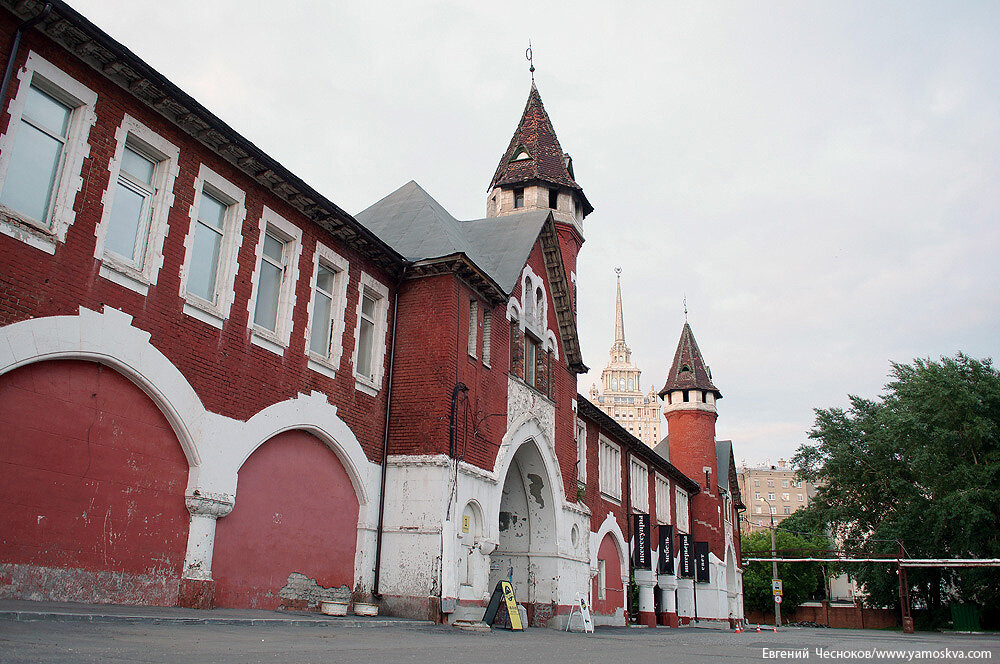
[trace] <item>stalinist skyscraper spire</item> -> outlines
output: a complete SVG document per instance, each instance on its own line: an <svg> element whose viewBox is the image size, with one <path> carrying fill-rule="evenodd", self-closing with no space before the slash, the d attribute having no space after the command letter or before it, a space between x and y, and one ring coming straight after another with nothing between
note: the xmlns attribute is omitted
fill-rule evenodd
<svg viewBox="0 0 1000 664"><path fill-rule="evenodd" d="M660 442L660 415L656 392L653 386L644 394L641 388L640 379L641 370L631 360L631 350L625 341L625 337L621 290L621 269L616 267L617 280L615 328L615 338L610 350L610 360L602 373L600 390L595 385L591 389L591 401L614 419L628 431L652 448Z"/></svg>

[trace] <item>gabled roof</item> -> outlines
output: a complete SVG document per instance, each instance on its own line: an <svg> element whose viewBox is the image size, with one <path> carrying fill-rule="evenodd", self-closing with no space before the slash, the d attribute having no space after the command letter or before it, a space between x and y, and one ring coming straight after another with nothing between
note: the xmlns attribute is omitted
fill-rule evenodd
<svg viewBox="0 0 1000 664"><path fill-rule="evenodd" d="M737 478L732 440L716 440L718 479L718 485L730 493L737 509L744 508Z"/></svg>
<svg viewBox="0 0 1000 664"><path fill-rule="evenodd" d="M580 186L574 179L570 158L562 149L533 81L521 119L508 147L500 161L490 185L489 190L499 186L539 181L560 185L577 190L582 201L585 216L594 211Z"/></svg>
<svg viewBox="0 0 1000 664"><path fill-rule="evenodd" d="M564 352L568 366L579 373L586 372L569 298L568 279L562 261L557 235L550 211L538 210L492 218L464 221L456 219L413 180L355 216L361 224L412 263L408 268L409 276L423 276L448 272L457 273L495 303L506 301L514 290L536 241L541 243Z"/></svg>
<svg viewBox="0 0 1000 664"><path fill-rule="evenodd" d="M688 390L693 389L710 391L714 392L717 399L723 397L712 382L711 375L699 349L689 324L685 322L672 364L664 386L658 394L662 397L672 390Z"/></svg>
<svg viewBox="0 0 1000 664"><path fill-rule="evenodd" d="M462 221L456 219L417 183L412 180L355 216L359 222L385 241L408 260L414 262L443 258L463 254L487 275L507 297L511 294L531 250L537 240L549 213L545 211L533 211L496 218Z"/></svg>

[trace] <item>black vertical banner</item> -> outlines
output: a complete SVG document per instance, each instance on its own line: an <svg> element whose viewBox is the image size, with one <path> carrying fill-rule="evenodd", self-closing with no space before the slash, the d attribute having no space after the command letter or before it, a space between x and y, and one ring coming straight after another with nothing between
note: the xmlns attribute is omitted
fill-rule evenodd
<svg viewBox="0 0 1000 664"><path fill-rule="evenodd" d="M708 583L710 581L709 566L709 542L695 542L696 573L696 582Z"/></svg>
<svg viewBox="0 0 1000 664"><path fill-rule="evenodd" d="M651 563L650 523L648 514L633 514L633 567L637 569L651 570Z"/></svg>
<svg viewBox="0 0 1000 664"><path fill-rule="evenodd" d="M658 574L674 574L673 525L658 525L658 532L659 557L658 570Z"/></svg>
<svg viewBox="0 0 1000 664"><path fill-rule="evenodd" d="M695 574L695 567L693 545L692 539L690 534L681 534L679 537L679 567L678 576L681 578L694 578Z"/></svg>

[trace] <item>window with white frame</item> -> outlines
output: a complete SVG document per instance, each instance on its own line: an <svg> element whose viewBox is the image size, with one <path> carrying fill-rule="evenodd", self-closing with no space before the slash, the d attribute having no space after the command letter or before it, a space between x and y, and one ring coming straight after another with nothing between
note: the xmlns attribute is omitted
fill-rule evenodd
<svg viewBox="0 0 1000 664"><path fill-rule="evenodd" d="M804 502L804 498L803 494L799 493L797 496L798 502Z"/></svg>
<svg viewBox="0 0 1000 664"><path fill-rule="evenodd" d="M775 500L775 494L770 492L769 491L767 500Z"/></svg>
<svg viewBox="0 0 1000 664"><path fill-rule="evenodd" d="M621 453L619 447L601 436L599 440L599 479L600 489L603 494L616 500L621 500Z"/></svg>
<svg viewBox="0 0 1000 664"><path fill-rule="evenodd" d="M598 599L604 600L607 596L607 584L606 561L603 559L598 559L598 572L597 576L598 584Z"/></svg>
<svg viewBox="0 0 1000 664"><path fill-rule="evenodd" d="M468 338L468 354L473 357L478 357L478 327L479 323L478 318L478 300L471 299L469 305Z"/></svg>
<svg viewBox="0 0 1000 664"><path fill-rule="evenodd" d="M64 241L66 231L75 219L74 200L82 185L81 171L83 159L89 153L88 136L96 118L95 109L97 94L33 52L29 52L25 64L17 73L17 91L7 107L10 117L6 132L0 138L0 231L48 253L54 253L56 242Z"/></svg>
<svg viewBox="0 0 1000 664"><path fill-rule="evenodd" d="M583 420L577 418L576 423L577 469L577 478L578 482L585 483L587 479L586 444L586 426Z"/></svg>
<svg viewBox="0 0 1000 664"><path fill-rule="evenodd" d="M678 531L684 533L689 533L689 515L688 502L689 498L687 493L678 486L675 490L675 505L676 523Z"/></svg>
<svg viewBox="0 0 1000 664"><path fill-rule="evenodd" d="M190 211L191 224L185 242L185 259L181 269L181 294L185 301L184 312L221 328L221 320L228 318L234 297L234 282L237 269L237 256L243 237L241 230L246 214L244 192L202 164L195 182L195 199Z"/></svg>
<svg viewBox="0 0 1000 664"><path fill-rule="evenodd" d="M630 460L630 498L633 511L649 513L649 501L648 470L645 464L632 457Z"/></svg>
<svg viewBox="0 0 1000 664"><path fill-rule="evenodd" d="M342 343L347 296L349 263L346 259L325 245L317 244L314 254L313 268L311 284L311 294L309 323L306 330L307 352L310 368L328 375L339 367L342 354Z"/></svg>
<svg viewBox="0 0 1000 664"><path fill-rule="evenodd" d="M357 312L357 326L355 332L355 346L353 360L356 388L373 395L381 386L384 367L385 342L387 333L388 289L366 273L362 273L359 286L359 298Z"/></svg>
<svg viewBox="0 0 1000 664"><path fill-rule="evenodd" d="M101 276L144 294L150 285L154 284L163 259L161 251L167 228L168 213L173 201L173 184L178 171L179 149L131 116L126 115L116 133L117 145L115 155L109 165L110 178L108 188L105 192L103 216L98 228L95 257L102 260Z"/></svg>
<svg viewBox="0 0 1000 664"><path fill-rule="evenodd" d="M667 479L659 474L655 474L654 479L654 489L655 497L656 517L657 523L666 524L671 523L670 500L670 496L669 483Z"/></svg>
<svg viewBox="0 0 1000 664"><path fill-rule="evenodd" d="M490 366L491 362L492 315L492 311L487 306L483 311L483 342L482 361L485 366Z"/></svg>
<svg viewBox="0 0 1000 664"><path fill-rule="evenodd" d="M280 355L289 344L292 326L292 314L295 304L295 285L297 281L302 232L299 228L265 206L261 217L256 251L257 259L249 308L252 322L251 339L255 344Z"/></svg>

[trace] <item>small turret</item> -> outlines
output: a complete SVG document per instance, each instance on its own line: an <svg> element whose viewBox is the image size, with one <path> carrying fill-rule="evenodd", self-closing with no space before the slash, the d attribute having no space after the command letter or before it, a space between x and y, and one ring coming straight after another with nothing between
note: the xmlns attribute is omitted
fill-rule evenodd
<svg viewBox="0 0 1000 664"><path fill-rule="evenodd" d="M487 206L487 218L533 210L552 210L555 222L572 225L582 235L582 220L594 210L579 184L575 181L571 156L563 151L544 107L536 86L533 81L528 99L521 119L506 151L500 161L490 185Z"/></svg>

